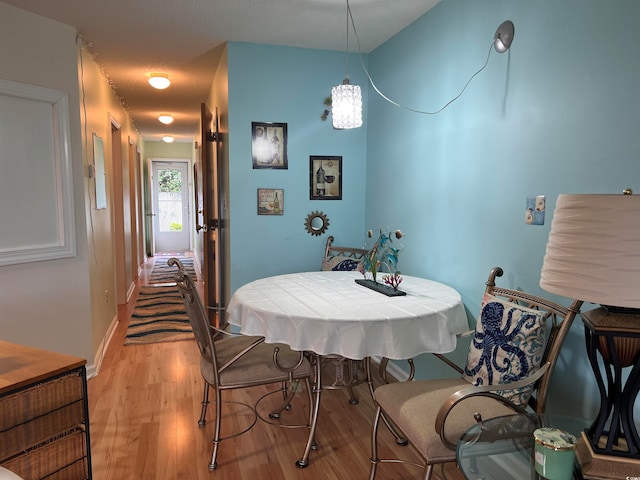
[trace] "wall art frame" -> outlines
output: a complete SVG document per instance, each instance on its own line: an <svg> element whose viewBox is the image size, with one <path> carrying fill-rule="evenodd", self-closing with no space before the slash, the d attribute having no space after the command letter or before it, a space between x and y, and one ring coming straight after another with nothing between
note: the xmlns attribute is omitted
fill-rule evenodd
<svg viewBox="0 0 640 480"><path fill-rule="evenodd" d="M0 123L3 127L0 131L0 168L3 172L0 178L0 204L12 206L0 210L0 223L4 232L0 237L0 266L58 259L76 256L75 218L68 93L56 90L0 79Z"/></svg>
<svg viewBox="0 0 640 480"><path fill-rule="evenodd" d="M287 144L287 123L261 122L252 122L251 131L252 161L254 169L288 169Z"/></svg>
<svg viewBox="0 0 640 480"><path fill-rule="evenodd" d="M257 211L258 215L283 215L284 211L284 189L264 188L257 188Z"/></svg>
<svg viewBox="0 0 640 480"><path fill-rule="evenodd" d="M315 156L310 156L310 167L309 178L310 200L342 200L342 156Z"/></svg>

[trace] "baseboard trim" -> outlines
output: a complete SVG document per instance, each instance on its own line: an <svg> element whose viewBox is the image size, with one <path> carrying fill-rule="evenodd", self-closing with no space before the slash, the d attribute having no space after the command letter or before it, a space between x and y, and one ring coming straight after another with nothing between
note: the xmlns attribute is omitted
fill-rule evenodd
<svg viewBox="0 0 640 480"><path fill-rule="evenodd" d="M387 372L394 380L399 381L407 381L410 375L397 365L391 361L387 364ZM381 357L371 357L371 359L375 364L379 366L381 361Z"/></svg>
<svg viewBox="0 0 640 480"><path fill-rule="evenodd" d="M106 332L105 336L101 342L95 355L93 364L87 366L87 378L91 378L99 374L100 368L105 354L111 340L115 332L118 322L118 318L116 314L110 324Z"/></svg>

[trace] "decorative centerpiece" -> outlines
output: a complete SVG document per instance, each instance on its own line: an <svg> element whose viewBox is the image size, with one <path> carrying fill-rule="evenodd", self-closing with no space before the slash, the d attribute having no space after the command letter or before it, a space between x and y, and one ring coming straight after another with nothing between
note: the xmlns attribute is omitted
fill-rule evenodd
<svg viewBox="0 0 640 480"><path fill-rule="evenodd" d="M388 296L399 296L406 295L406 292L400 291L398 287L402 281L401 273L397 269L398 257L403 249L402 245L398 243L394 243L394 239L399 240L403 235L399 229L392 232L386 230L380 229L378 238L366 255L363 257L357 269L363 274L364 278L354 280L359 284ZM384 283L377 282L379 273L383 274L382 279ZM369 230L366 235L370 238L373 238L373 230Z"/></svg>

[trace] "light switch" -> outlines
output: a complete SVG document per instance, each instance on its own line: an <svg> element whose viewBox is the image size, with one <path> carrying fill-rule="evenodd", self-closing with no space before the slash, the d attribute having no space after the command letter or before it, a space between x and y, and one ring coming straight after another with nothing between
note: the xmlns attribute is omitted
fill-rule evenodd
<svg viewBox="0 0 640 480"><path fill-rule="evenodd" d="M546 197L543 195L531 195L527 196L526 203L525 220L526 224L535 225L544 225L545 212L546 204Z"/></svg>

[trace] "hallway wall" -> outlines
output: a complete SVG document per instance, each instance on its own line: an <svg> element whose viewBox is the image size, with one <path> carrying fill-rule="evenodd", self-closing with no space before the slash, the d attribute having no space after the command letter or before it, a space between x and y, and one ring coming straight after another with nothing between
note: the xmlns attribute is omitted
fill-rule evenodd
<svg viewBox="0 0 640 480"><path fill-rule="evenodd" d="M69 98L69 107L77 254L73 258L0 267L0 339L44 349L86 358L90 375L100 363L106 340L116 321L113 221L112 208L113 193L112 148L118 148L123 158L128 158L130 145L135 150L140 143L139 136L100 69L87 51L78 46L75 28L35 15L0 2L0 78L65 91ZM104 139L107 209L96 209L94 179L89 178L89 166L93 164L93 133ZM110 141L110 125L112 119L120 124L123 140L121 145L113 146ZM33 208L38 208L38 192L33 191Z"/></svg>

